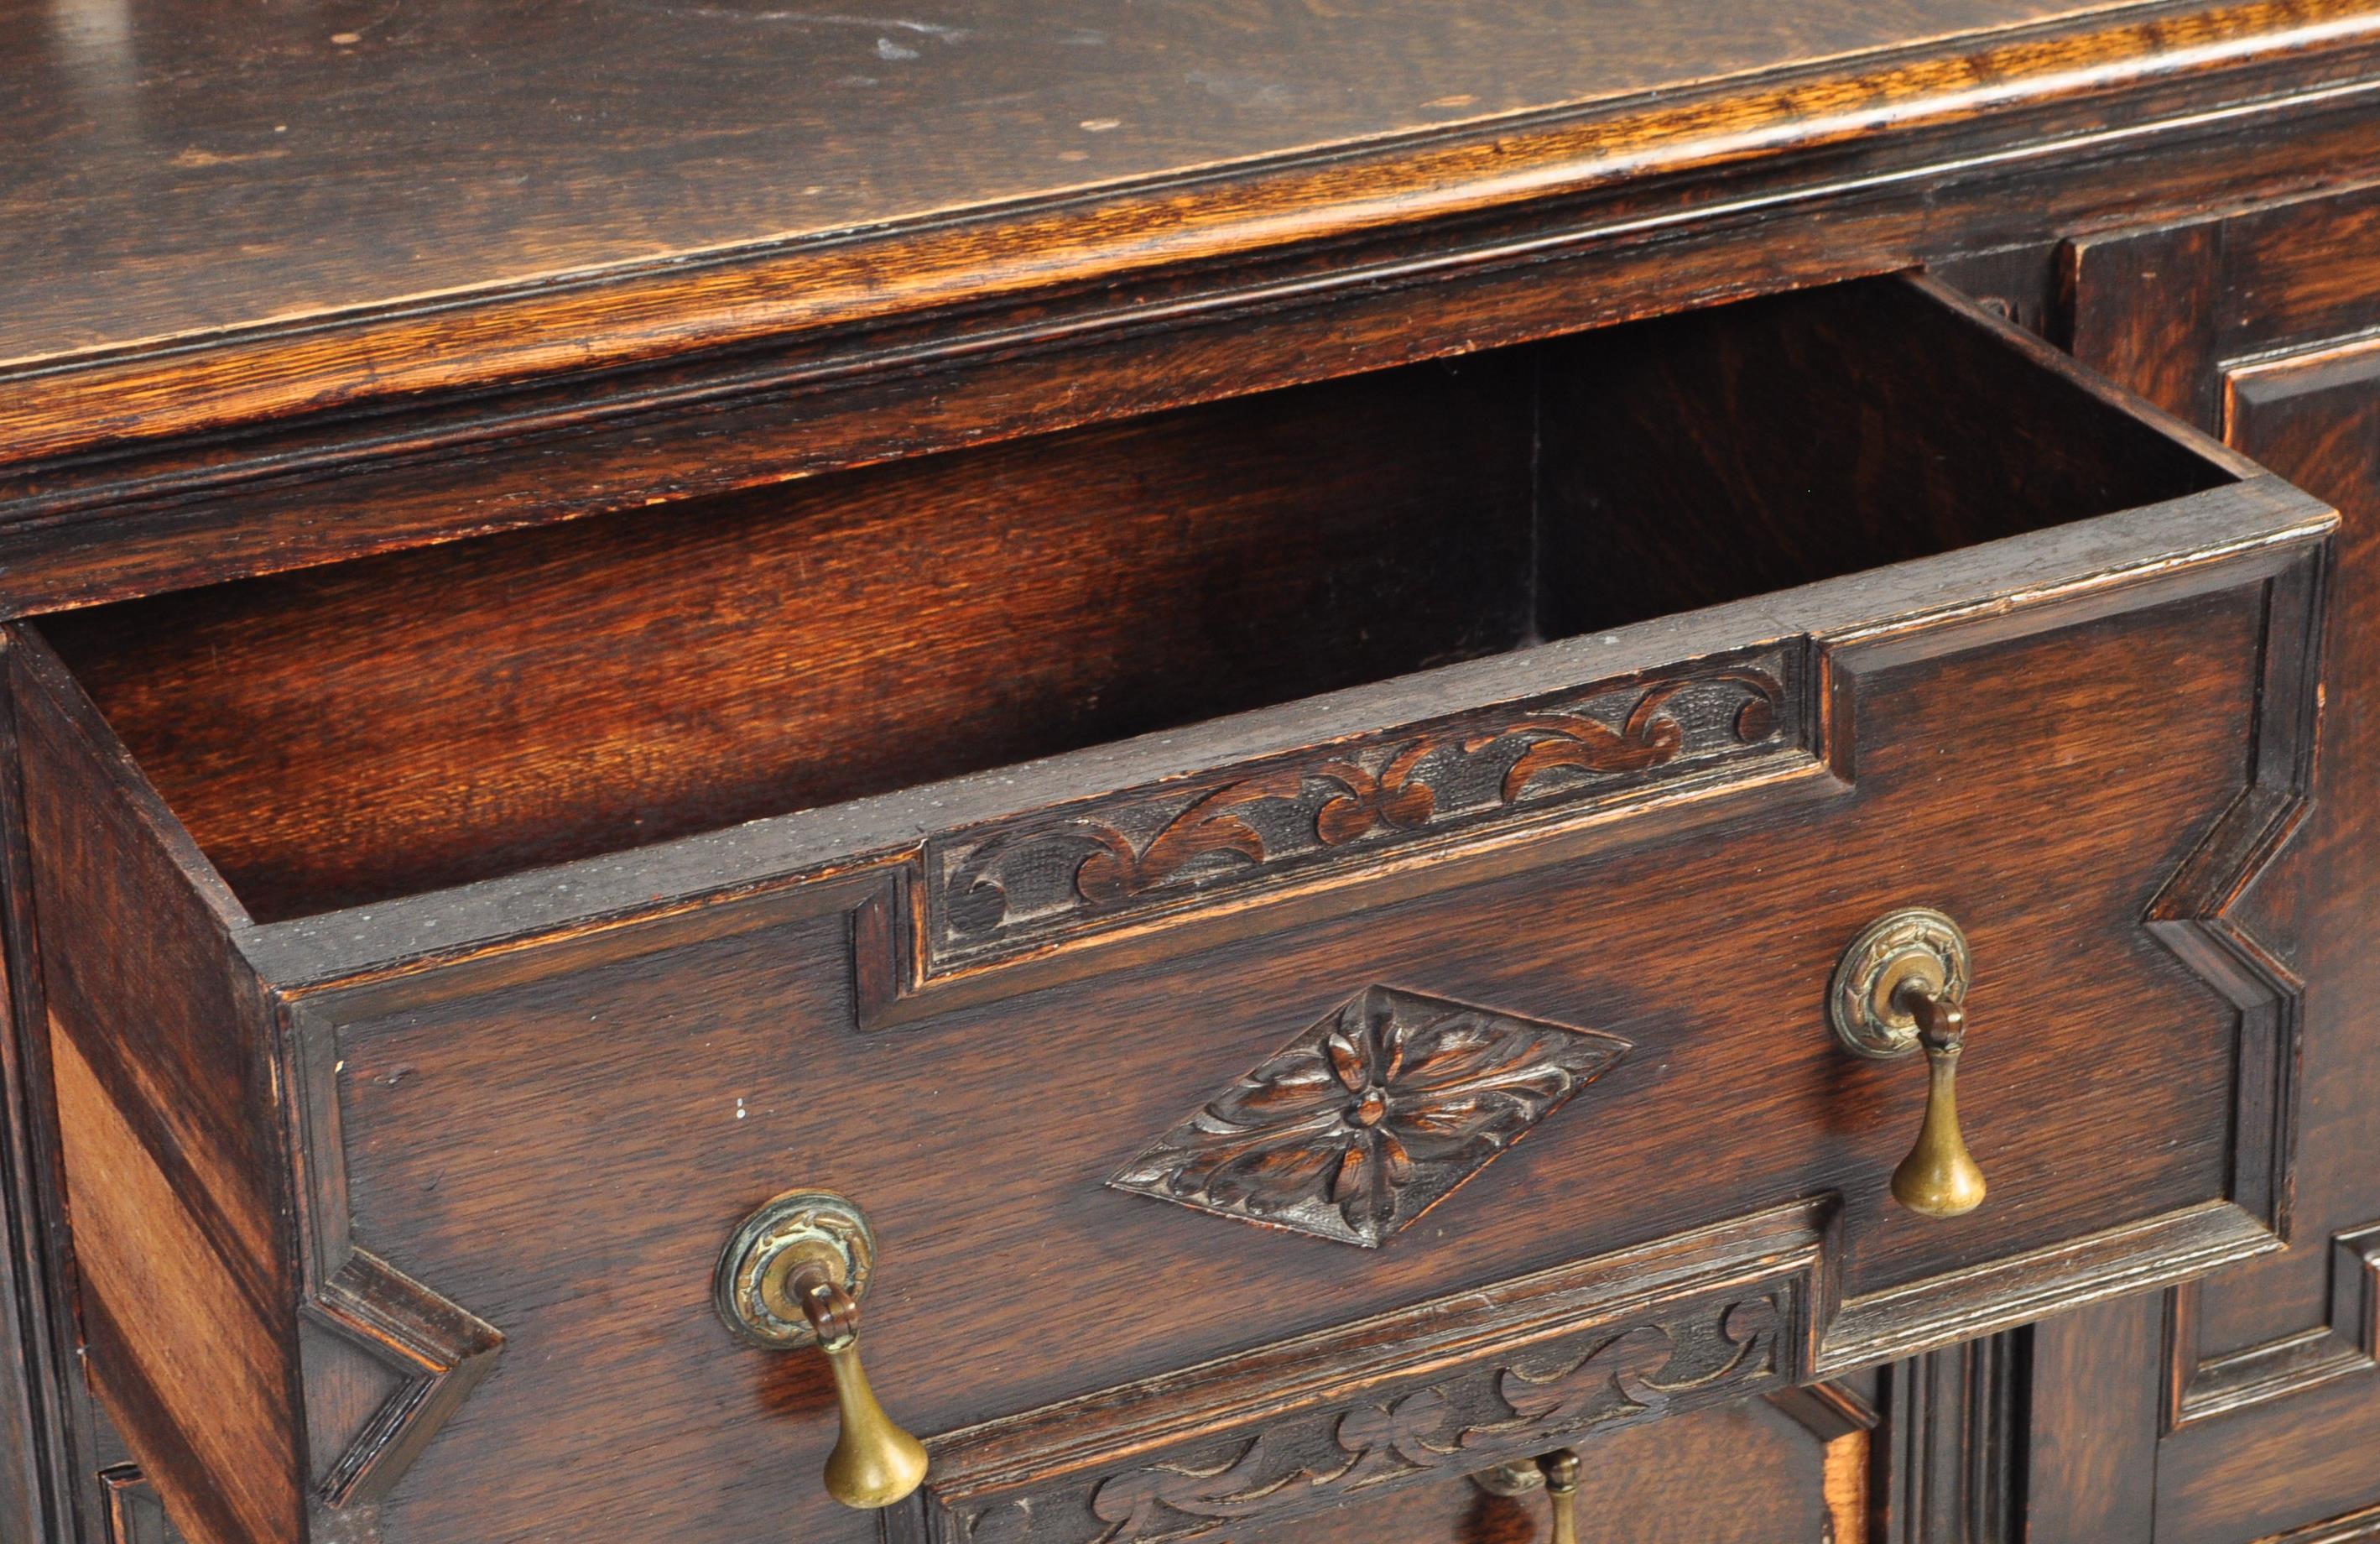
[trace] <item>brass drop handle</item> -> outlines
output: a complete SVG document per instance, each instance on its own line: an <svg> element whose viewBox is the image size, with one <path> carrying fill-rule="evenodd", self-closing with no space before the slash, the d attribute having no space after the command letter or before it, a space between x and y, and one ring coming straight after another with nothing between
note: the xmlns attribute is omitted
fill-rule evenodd
<svg viewBox="0 0 2380 1544"><path fill-rule="evenodd" d="M1890 913L1864 929L1843 955L1829 990L1830 1015L1839 1039L1860 1056L1896 1059L1922 1050L1928 1064L1928 1097L1916 1142L1891 1177L1891 1194L1902 1206L1923 1217L1950 1218L1973 1211L1985 1198L1985 1179L1963 1141L1957 1111L1956 1075L1968 1027L1962 1002L1971 978L1971 954L1965 936L1950 918L1931 908L1911 907Z"/></svg>
<svg viewBox="0 0 2380 1544"><path fill-rule="evenodd" d="M1580 1487L1581 1466L1577 1453L1570 1448L1551 1452L1536 1459L1507 1462L1472 1476L1474 1483L1492 1495L1514 1499L1541 1489L1547 1493L1550 1521L1549 1544L1577 1544L1576 1499Z"/></svg>
<svg viewBox="0 0 2380 1544"><path fill-rule="evenodd" d="M1575 1451L1564 1448L1537 1460L1544 1476L1550 1514L1549 1544L1577 1544L1576 1519L1576 1498L1580 1484L1580 1460Z"/></svg>
<svg viewBox="0 0 2380 1544"><path fill-rule="evenodd" d="M849 1200L828 1192L795 1191L774 1198L746 1219L722 1250L714 1283L714 1303L728 1326L749 1343L775 1350L814 1346L825 1356L835 1387L841 1431L824 1467L824 1486L834 1501L854 1508L886 1508L913 1493L925 1478L929 1459L921 1442L890 1418L873 1391L858 1356L859 1304L868 1288L875 1254L874 1236L863 1214Z"/></svg>
<svg viewBox="0 0 2380 1544"><path fill-rule="evenodd" d="M1891 1193L1906 1208L1924 1216L1942 1218L1960 1216L1979 1207L1985 1196L1985 1179L1962 1140L1956 1103L1955 1074L1966 1034L1966 1017L1960 1004L1913 983L1901 987L1899 997L1917 1026L1919 1044L1928 1062L1928 1099L1916 1142L1892 1175Z"/></svg>

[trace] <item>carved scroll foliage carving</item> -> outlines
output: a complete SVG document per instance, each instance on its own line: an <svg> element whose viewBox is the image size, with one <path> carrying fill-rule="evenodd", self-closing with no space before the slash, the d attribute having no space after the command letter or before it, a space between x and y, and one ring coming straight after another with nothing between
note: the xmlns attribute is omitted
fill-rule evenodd
<svg viewBox="0 0 2380 1544"><path fill-rule="evenodd" d="M1212 1212L1375 1247L1467 1179L1623 1055L1630 1042L1609 1035L1512 1016L1445 1000L1376 986L1366 989L1209 1100L1111 1177L1110 1185Z"/></svg>
<svg viewBox="0 0 2380 1544"><path fill-rule="evenodd" d="M928 974L1015 952L1124 918L1166 911L1308 868L1350 861L1459 830L1536 818L1541 812L1628 795L1653 782L1801 742L1792 653L1769 649L1385 733L1228 770L1208 778L1121 793L1072 809L961 833L929 844L927 864Z"/></svg>
<svg viewBox="0 0 2380 1544"><path fill-rule="evenodd" d="M1713 1297L1624 1324L1568 1336L1505 1358L1479 1362L1439 1381L1281 1419L1201 1450L1084 1477L1070 1485L966 1508L938 1535L973 1544L1173 1544L1239 1525L1270 1525L1340 1502L1362 1492L1434 1472L1461 1476L1594 1431L1783 1386L1791 1371L1783 1339L1792 1313L1789 1289L1779 1285L1746 1295Z"/></svg>

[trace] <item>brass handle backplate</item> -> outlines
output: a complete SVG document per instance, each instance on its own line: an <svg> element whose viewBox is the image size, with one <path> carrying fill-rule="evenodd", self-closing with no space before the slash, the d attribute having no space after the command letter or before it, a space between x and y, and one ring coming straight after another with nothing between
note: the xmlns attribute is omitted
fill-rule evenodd
<svg viewBox="0 0 2380 1544"><path fill-rule="evenodd" d="M859 1307L875 1263L875 1237L863 1214L848 1199L826 1191L792 1191L770 1200L744 1221L722 1249L714 1281L714 1303L723 1321L746 1342L771 1349L817 1348L825 1356L833 1378L841 1423L840 1435L824 1468L825 1487L835 1501L856 1508L887 1507L914 1492L926 1475L929 1456L917 1440L892 1420L873 1392L858 1356Z"/></svg>
<svg viewBox="0 0 2380 1544"><path fill-rule="evenodd" d="M1866 1058L1891 1059L1923 1051L1928 1063L1928 1099L1917 1140L1892 1177L1891 1193L1904 1207L1923 1216L1949 1219L1974 1210L1985 1198L1985 1179L1963 1142L1956 1105L1956 1074L1967 1030L1963 1002L1972 976L1972 953L1962 931L1949 917L1931 908L1911 907L1887 914L1862 930L1843 954L1829 989L1830 1015L1836 1034L1846 1048Z"/></svg>

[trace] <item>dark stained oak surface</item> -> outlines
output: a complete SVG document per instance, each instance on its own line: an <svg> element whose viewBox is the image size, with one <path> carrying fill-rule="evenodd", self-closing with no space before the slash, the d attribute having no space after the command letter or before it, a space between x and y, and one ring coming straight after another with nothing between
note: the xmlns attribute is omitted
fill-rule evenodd
<svg viewBox="0 0 2380 1544"><path fill-rule="evenodd" d="M346 1539L376 1515L388 1544L521 1544L650 1514L690 1542L775 1533L856 1544L875 1527L802 1483L829 1440L819 1365L738 1349L706 1306L711 1259L737 1214L788 1184L830 1184L862 1200L885 1245L868 1356L902 1416L938 1444L932 1517L1008 1516L1007 1544L1084 1544L1110 1483L1129 1490L1159 1452L1206 1463L1297 1399L1287 1462L1328 1469L1380 1394L1426 1433L1431 1395L1493 1453L1654 1413L1585 1400L1556 1423L1487 1354L1509 1340L1572 1355L1609 1330L1677 1409L1886 1360L2267 1245L2285 1184L2283 988L2230 978L2210 953L2244 867L2304 793L2314 579L2333 518L2309 499L2150 418L1937 286L1895 279L1469 360L1093 435L1111 467L1208 465L1191 520L1127 498L1144 552L1115 577L1170 574L1190 620L1275 621L1308 660L1402 671L1449 639L1434 607L1509 619L1486 648L1571 626L1572 524L1609 532L1607 575L1702 564L1693 589L1638 584L1646 610L1734 601L939 784L967 743L931 663L898 692L873 796L642 849L615 860L599 833L581 863L335 909L253 906L260 871L362 830L340 815L236 856L335 744L303 688L368 679L299 641L226 663L261 639L316 639L358 597L262 582L200 598L185 626L128 626L129 607L48 624L106 717L141 727L128 753L31 627L18 632L41 948L90 937L161 881L69 826L78 796L178 867L173 918L212 950L178 1016L143 1000L178 933L44 965L73 1124L66 1182L77 1225L109 1226L113 1281L137 1280L135 1221L175 1210L121 1199L122 1152L210 1157L176 1121L228 1102L109 1059L111 1016L152 1027L156 1065L273 1076L286 1147L293 1223L226 1255L305 1319L264 1326L298 1397L234 1401L176 1352L233 1293L204 1280L107 1341L102 1393L194 1544ZM1629 1054L1483 1174L1421 1149L1410 1166L1462 1194L1374 1252L1250 1227L1189 1178L1168 1207L1113 1181L1195 1109L1369 989L1626 1040ZM820 619L827 564L808 565L808 604L775 603L772 560L733 586L622 584L620 611L545 586L651 570L588 526L402 558L499 578L462 618L496 670L458 699L344 696L411 761L479 767L481 713L551 751L504 781L573 825L645 772L571 747L668 705L732 730L735 701L613 678L495 624L509 605L653 661L771 615ZM1962 1103L1998 1199L1947 1228L1886 1209L1880 1189L1917 1119L1912 1068L1849 1064L1817 1014L1842 942L1880 911L1922 897L1959 915L1976 944L1978 1041ZM1504 562L1461 584L1424 521L1402 558L1379 472L1442 490L1441 444L1365 470L1204 450L1251 413L1363 448L1345 425L1520 419L1519 379L1541 384L1531 439L1567 492L1482 468L1464 517L1488 558L1525 508L1545 560L1524 587ZM1617 726L1535 711L1487 807L1438 752L1368 770L1456 711L1466 758L1512 742L1471 730L1635 650L1655 666ZM1097 672L1061 671L1042 707L1130 696L1207 712L1239 657L1224 627L1189 685L1148 684L1091 596L1063 631ZM1895 430L1896 454L1836 456L1826 527L1795 515L1815 474L1732 482L1814 426L1762 403L1797 395ZM236 1489L202 1417L221 1399L255 1447L372 1478L309 1533L279 1525L292 1489ZM1281 501L1271 577L1330 574L1351 610L1257 604L1228 531L1235 495ZM964 637L1017 611L980 568L906 555L888 613L950 605ZM1073 452L1046 441L1009 521L1027 536L1115 505L1118 483L1060 478ZM1303 823L1344 853L1317 855L1249 803L1225 823L1206 779L1280 803L1329 778L1355 795ZM1680 460L1732 487L1757 541L1714 568ZM366 615L386 661L457 681L463 648ZM1344 495L1375 515L1370 546L1309 569L1289 533L1337 528ZM248 733L212 742L189 663L246 682ZM750 521L686 515L684 556L750 557ZM473 908L509 886L535 887L557 916L480 934ZM1858 1441L1821 1421L1829 1514L1858 1501ZM1108 829L1122 894L1038 844ZM1727 755L1682 679L1725 663ZM1380 811L1441 851L1372 844L1356 802L1392 788ZM384 1424L364 1394L419 1371L423 1399ZM566 673L577 694L498 692L512 668ZM445 819L486 847L522 813L472 828L468 781ZM1888 339L1957 383L1923 399ZM244 981L257 990L245 1034L212 1006ZM1288 1164L1260 1185L1286 1205L1318 1171ZM723 770L772 719L694 754ZM1306 1490L1269 1504L1267 1526L1338 1500ZM1220 837L1237 867L1172 867ZM564 698L552 741L517 708ZM1567 823L1597 787L1620 820ZM1402 582L1418 564L1444 581L1426 605ZM1537 796L1534 778L1566 767L1590 781ZM1907 568L1821 576L1939 547Z"/></svg>
<svg viewBox="0 0 2380 1544"><path fill-rule="evenodd" d="M1135 5L959 0L847 9L791 0L344 0L304 6L216 0L8 0L0 22L0 263L12 291L0 314L0 360L12 360L786 237L813 237L969 208L1615 96L2117 6L2079 0L1811 0L1749 7L1726 0L1169 0Z"/></svg>
<svg viewBox="0 0 2380 1544"><path fill-rule="evenodd" d="M1016 6L868 17L728 3L274 9L165 3L0 15L0 266L12 284L0 342L0 463L42 462L100 447L370 402L623 367L900 317L993 306L1011 331L1083 287L1446 223L1671 169L1721 166L1764 153L2011 119L2021 139L2054 134L2062 103L2111 101L2126 89L2203 76L2212 94L2269 89L2224 81L2313 52L2350 69L2380 31L2373 0L2277 0L2098 6L2022 0L1806 0L1753 10L1715 0L1543 6L1175 6L1119 13Z"/></svg>
<svg viewBox="0 0 2380 1544"><path fill-rule="evenodd" d="M576 676L610 626L670 601L685 629L561 711L650 748L652 802L695 832L780 805L685 794L737 763L686 752L783 676L766 614L839 541L916 565L908 614L856 586L838 604L857 656L953 593L1034 594L1097 622L1096 541L1152 588L1277 534L1220 486L1249 468L1255 442L1209 411L1281 385L1371 428L1273 485L1279 529L1319 547L1373 517L1372 580L1339 594L1298 690L1783 584L1804 538L1828 574L1923 527L1850 521L1801 478L1724 487L1734 467L1531 465L1573 502L1586 492L1709 511L1668 540L1717 546L1761 575L1616 555L1590 523L1532 567L1618 588L1529 611L1483 539L1450 571L1444 538L1508 536L1516 429L1450 413L1433 386L1362 412L1363 372L1512 345L1556 359L1579 330L1915 266L1985 292L2022 323L2345 507L2320 793L2292 850L2246 893L2258 796L2302 791L2251 705L2286 696L2249 668L2270 621L2242 588L1938 657L1845 667L1848 789L1807 808L1650 830L1633 857L1575 850L1704 923L1739 898L1755 952L1794 969L1811 1003L1838 934L1919 881L1973 923L1989 957L1970 1114L2013 1245L2227 1185L2249 1227L2286 1210L2296 1242L2193 1290L1965 1347L1874 1380L1862 1426L1756 1397L1589 1442L1588 1537L1864 1542L2065 1538L2338 1544L2379 1535L2380 1248L2367 1175L2375 1084L2352 1007L2372 971L2362 687L2376 656L2355 626L2372 571L2380 0L1320 0L857 11L771 1L430 6L425 0L0 1L0 616L388 554L263 584L144 602L162 625L82 651L131 762L95 754L70 714L0 708L0 916L15 1042L1 1055L0 1539L160 1544L165 1489L194 1544L285 1532L306 1489L291 1461L364 1453L389 1380L423 1372L431 1446L322 1526L360 1539L387 1498L391 1544L441 1527L481 1544L592 1520L597 1533L807 1538L824 1391L814 1366L702 1385L652 1368L733 1353L699 1303L717 1232L789 1165L884 1194L892 1222L875 1346L895 1412L938 1435L1038 1397L1243 1343L1217 1287L1187 1320L1124 1330L1081 1368L1014 1324L950 1339L1001 1303L965 1272L1027 1258L1013 1218L990 1249L907 1182L868 1185L878 1138L786 1116L811 1069L827 1087L908 1059L905 1115L1075 1048L1042 1106L1055 1136L990 1123L993 1195L1045 1185L1099 1122L1143 1137L1329 998L1318 982L1417 959L1427 985L1609 1026L1641 1049L1426 1226L1491 1214L1515 1198L1582 1208L1553 1237L1585 1250L1670 1226L1712 1186L1652 1105L1732 1094L1759 1150L1718 1183L1779 1198L1858 1167L1876 1205L1917 1095L1903 1068L1805 1080L1823 1039L1775 1064L1671 1020L1712 975L1582 945L1513 954L1510 916L1649 930L1654 919L1566 886L1555 904L1504 867L1463 892L1415 883L1369 925L1294 897L1295 949L1273 961L1246 931L1132 954L1129 981L1055 971L1026 1002L946 979L877 1036L837 918L856 881L777 929L697 936L643 960L488 968L496 1039L444 997L335 1032L318 1017L267 1025L244 971L302 985L596 922L844 852L830 808L619 853L569 822L625 779L566 766L504 720ZM1197 638L1174 679L1120 699L1129 664L965 637L962 656L1038 664L1047 719L1002 725L1024 744L945 733L986 673L956 670L868 705L936 734L864 736L822 693L811 723L780 725L787 744L817 723L861 748L837 772L864 788L1233 708L1235 742L1360 726L1381 683L1289 706L1233 638ZM1900 443L1957 448L1892 507L1982 508L1994 471L2057 474L2042 423L2068 416L1987 370L1903 410ZM250 806L285 823L265 857L424 856L393 901L258 926L150 850L178 821L261 919L278 914L229 841ZM269 802L301 765L355 808L390 808L328 752L412 777L510 746L520 768L491 780L556 817L551 844L499 810L335 845L346 810ZM2215 990L2228 927L2307 980L2300 1096L2248 1084ZM1522 1544L1538 1513L1485 1504L1455 1479L1233 1543ZM1286 1323L1336 1322L1339 1246L1161 1208L1147 1224L1218 1281L1233 1251L1297 1254L1268 1305ZM1837 1339L1905 1351L2012 1319L2026 1278L1957 1278L1962 1307L1855 1297ZM502 623L491 669L440 678L471 710L426 744L401 690L353 723L374 646L468 662L471 626ZM1848 845L1760 864L1760 842L1955 807L1952 845L2041 870L1999 886L1928 851ZM1176 492L1102 525L1057 445L1158 444L1174 408L1202 416L1136 466ZM904 493L1007 467L1044 563L1016 575L986 557L997 534L964 497L895 513ZM2186 1003L2194 1031L2136 1039L2076 1076L2054 1054L2067 976L2090 979L2074 1024ZM1855 1294L1961 1252L1860 1210L1836 1262ZM646 1070L735 980L798 977L808 1016L764 1025L747 1002L705 1029L704 1058ZM1501 1266L1416 1230L1376 1304L1484 1279ZM1257 604L1184 601L1173 625L1227 614L1255 636L1295 637L1289 582L1305 565L1250 564ZM222 687L273 731L206 725L177 673L246 651ZM2180 897L2140 931L2150 859L2204 836ZM2132 1264L2176 1278L2238 1234L2131 1245ZM80 802L138 762L175 815ZM879 831L941 788L986 801L992 773L866 800ZM767 533L757 564L674 560L721 532ZM1100 1072L1165 1060L1164 1095L1111 1096ZM2120 968L2094 973L2078 918L2122 929ZM523 1287L522 1240L590 1266ZM2088 827L2086 861L2040 864L2039 832ZM354 1123L354 1238L345 1147L273 1117ZM1407 695L1488 681L1497 656L1420 679ZM159 1272L143 1218L203 1248ZM1733 400L1681 376L1687 432ZM1181 631L1066 630L1181 655ZM528 1471L484 1505L441 1477ZM688 1146L736 1182L688 1201ZM463 1224L550 1198L512 1239ZM2240 1034L2260 1046L2295 1032L2275 998ZM568 529L396 553L394 549L557 521ZM520 863L588 853L542 894ZM1537 401L1559 419L1593 397L1541 378ZM406 1321L358 1350L356 1304ZM1954 754L1920 731L1968 698ZM269 1074L310 1091L268 1112L254 1087ZM759 957L771 942L817 944L815 968ZM156 1012L157 985L203 965L206 980ZM674 672L715 641L745 668ZM2156 491L2041 506L2061 519Z"/></svg>
<svg viewBox="0 0 2380 1544"><path fill-rule="evenodd" d="M2380 79L2377 0L2178 0L2089 7L1943 0L1874 6L1800 0L1744 12L1719 4L1136 8L1111 16L1011 6L1030 28L976 15L656 9L178 10L0 12L0 615L23 614L715 492L1919 264L1961 247L2049 238L2087 222L2371 175L2362 102ZM1092 27L1101 44L1047 43Z"/></svg>

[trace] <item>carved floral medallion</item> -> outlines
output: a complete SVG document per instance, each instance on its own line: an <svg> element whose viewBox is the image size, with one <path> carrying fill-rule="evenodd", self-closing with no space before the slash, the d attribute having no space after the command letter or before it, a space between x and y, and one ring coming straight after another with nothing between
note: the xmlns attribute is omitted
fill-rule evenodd
<svg viewBox="0 0 2380 1544"><path fill-rule="evenodd" d="M1111 1185L1210 1211L1373 1248L1457 1187L1621 1057L1630 1042L1610 1035L1510 1015L1450 1001L1375 986L1367 988L1210 1100L1111 1178Z"/></svg>

